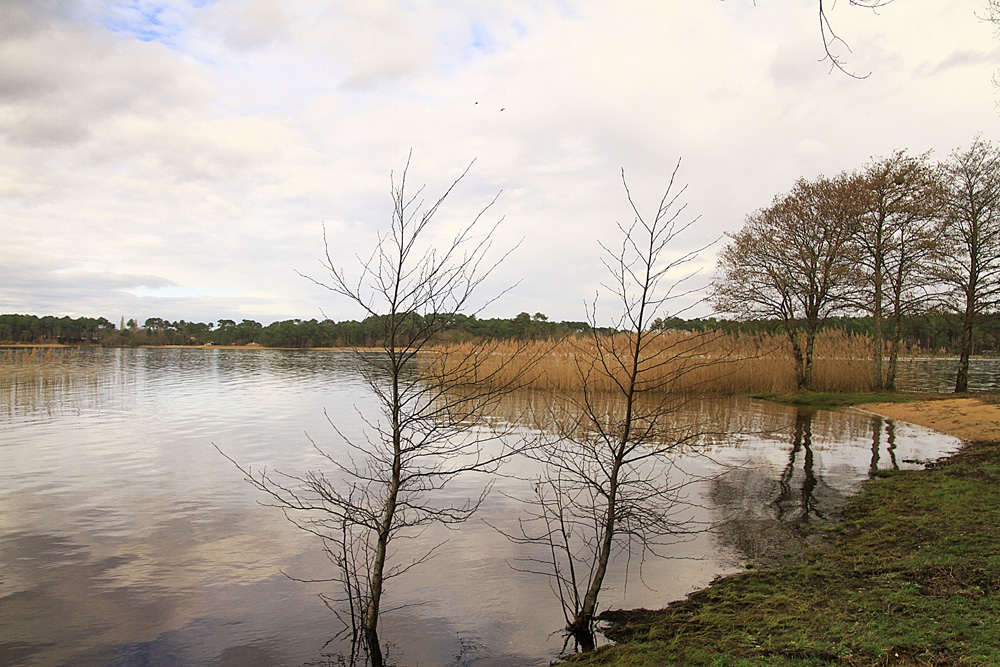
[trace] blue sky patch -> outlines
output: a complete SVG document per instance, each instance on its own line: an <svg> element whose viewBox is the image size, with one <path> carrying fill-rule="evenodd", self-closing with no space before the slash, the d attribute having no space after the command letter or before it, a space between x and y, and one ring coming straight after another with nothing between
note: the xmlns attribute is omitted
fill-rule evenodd
<svg viewBox="0 0 1000 667"><path fill-rule="evenodd" d="M156 41L173 46L178 35L182 33L191 13L209 4L213 4L217 0L191 0L172 2L149 0L128 0L105 7L96 13L99 22L109 30L145 42Z"/></svg>

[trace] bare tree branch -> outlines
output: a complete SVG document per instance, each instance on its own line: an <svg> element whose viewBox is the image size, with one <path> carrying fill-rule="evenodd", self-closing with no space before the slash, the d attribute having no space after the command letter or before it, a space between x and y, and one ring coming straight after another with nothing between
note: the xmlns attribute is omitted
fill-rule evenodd
<svg viewBox="0 0 1000 667"><path fill-rule="evenodd" d="M845 58L837 53L837 46L845 48L849 53L851 50L847 42L840 38L833 28L828 12L831 7L836 4L836 0L824 6L824 0L817 0L818 6L819 27L825 55L821 61L830 61L832 70L834 68L855 79L866 79L870 74L859 75L847 69ZM861 7L874 11L891 3L894 0L848 0L851 6Z"/></svg>

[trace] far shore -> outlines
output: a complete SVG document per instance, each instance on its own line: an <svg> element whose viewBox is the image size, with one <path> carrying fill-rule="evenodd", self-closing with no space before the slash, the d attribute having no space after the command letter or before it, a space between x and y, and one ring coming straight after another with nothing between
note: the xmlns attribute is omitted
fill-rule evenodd
<svg viewBox="0 0 1000 667"><path fill-rule="evenodd" d="M21 348L62 348L67 349L86 348L133 349L139 348L158 349L188 349L267 350L299 350L310 351L351 350L366 351L383 349L380 347L348 346L290 347L274 347L251 343L240 345L208 344L193 345L171 344L157 345L153 344L104 346L94 343L54 343L50 342L38 343L8 342L0 341L0 349ZM944 355L920 354L900 357L900 359L939 359L944 360L959 358L954 355ZM970 357L976 359L996 359L996 355L976 355Z"/></svg>
<svg viewBox="0 0 1000 667"><path fill-rule="evenodd" d="M180 345L176 344L158 345L143 344L134 346L106 346L110 349L134 349L138 348L161 349L204 349L263 350L358 350L381 349L379 348L349 347L269 347L257 344L235 345L222 345L218 344L206 345ZM92 348L101 348L105 346L94 344L39 343L8 343L0 342L0 348L57 348L61 349Z"/></svg>

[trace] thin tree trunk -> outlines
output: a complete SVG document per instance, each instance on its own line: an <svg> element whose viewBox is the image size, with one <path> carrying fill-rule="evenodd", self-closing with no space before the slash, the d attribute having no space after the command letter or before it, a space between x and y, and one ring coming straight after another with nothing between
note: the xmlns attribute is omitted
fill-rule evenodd
<svg viewBox="0 0 1000 667"><path fill-rule="evenodd" d="M884 386L883 364L884 348L884 334L882 301L883 297L882 278L880 271L876 270L874 283L873 322L874 327L872 345L872 369L873 373L872 386L873 390L878 391L882 390Z"/></svg>
<svg viewBox="0 0 1000 667"><path fill-rule="evenodd" d="M898 366L899 351L901 343L899 339L895 339L890 342L889 357L887 366L885 383L883 388L887 391L895 391L895 382Z"/></svg>
<svg viewBox="0 0 1000 667"><path fill-rule="evenodd" d="M399 459L398 450L394 465L393 476L389 490L389 494L380 525L374 560L371 571L369 588L370 598L364 620L363 631L372 667L383 667L383 660L378 633L378 628L380 601L384 580L384 567L386 559L389 532L395 511L396 501L399 485Z"/></svg>
<svg viewBox="0 0 1000 667"><path fill-rule="evenodd" d="M960 356L955 388L955 393L963 393L968 391L968 378L970 359L971 355L974 323L974 315L971 307L966 309L963 326L960 350Z"/></svg>
<svg viewBox="0 0 1000 667"><path fill-rule="evenodd" d="M814 353L816 334L816 327L813 325L807 333L806 342L804 371L803 376L805 389L811 390L813 386L813 371Z"/></svg>
<svg viewBox="0 0 1000 667"><path fill-rule="evenodd" d="M599 594L606 574L614 539L616 504L617 478L619 467L617 461L612 471L612 481L609 490L605 523L597 566L579 613L573 623L574 629L588 632L595 613Z"/></svg>
<svg viewBox="0 0 1000 667"><path fill-rule="evenodd" d="M625 413L623 423L623 430L618 440L612 467L608 479L607 507L604 521L603 532L597 565L580 610L569 628L586 652L594 649L591 626L596 610L598 598L608 566L616 532L617 496L620 471L628 449L633 426L637 384L640 372L639 368L644 339L642 326L645 322L645 310L648 300L648 292L651 281L651 263L647 263L645 281L643 286L638 319L639 327L631 353L628 383L625 389ZM649 257L654 254L651 248Z"/></svg>
<svg viewBox="0 0 1000 667"><path fill-rule="evenodd" d="M397 504L401 475L401 456L402 442L400 420L400 397L399 382L401 368L396 358L396 352L394 342L388 350L392 359L392 413L393 463L387 496L379 528L375 554L370 574L369 591L369 603L364 617L363 631L372 667L383 667L384 663L378 632L380 602L384 581L384 570L387 554L388 543Z"/></svg>
<svg viewBox="0 0 1000 667"><path fill-rule="evenodd" d="M893 315L891 340L890 340L888 364L886 370L884 389L890 391L895 391L895 382L898 366L899 351L901 346L902 334L902 315L898 306L896 311Z"/></svg>
<svg viewBox="0 0 1000 667"><path fill-rule="evenodd" d="M872 389L876 391L880 391L885 387L886 381L885 377L883 373L884 367L884 333L881 312L873 317L874 329L872 339Z"/></svg>
<svg viewBox="0 0 1000 667"><path fill-rule="evenodd" d="M797 332L789 332L789 339L791 343L794 362L795 362L795 369L797 390L801 391L807 387L806 368L802 347L799 342Z"/></svg>
<svg viewBox="0 0 1000 667"><path fill-rule="evenodd" d="M596 647L591 626L596 611L598 599L608 567L616 529L615 523L617 507L617 481L620 467L617 459L611 473L604 527L597 565L581 607L571 623L567 628L580 644L580 648L585 652L591 651Z"/></svg>

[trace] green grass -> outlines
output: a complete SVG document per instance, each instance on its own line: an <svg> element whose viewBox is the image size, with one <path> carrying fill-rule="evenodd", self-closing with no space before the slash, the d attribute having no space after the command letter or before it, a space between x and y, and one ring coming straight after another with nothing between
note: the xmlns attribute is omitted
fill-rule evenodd
<svg viewBox="0 0 1000 667"><path fill-rule="evenodd" d="M785 566L769 570L754 570L728 577L664 610L639 614L610 633L620 643L568 661L574 666L611 665L626 667L677 665L727 667L848 665L1000 665L1000 444L977 443L924 471L904 471L868 482L846 508L839 524L826 527L830 538L822 545Z"/></svg>
<svg viewBox="0 0 1000 667"><path fill-rule="evenodd" d="M812 407L819 409L848 406L869 403L901 403L932 399L935 395L906 393L838 393L808 392L803 392L772 394L753 394L751 398L766 400L797 406Z"/></svg>

